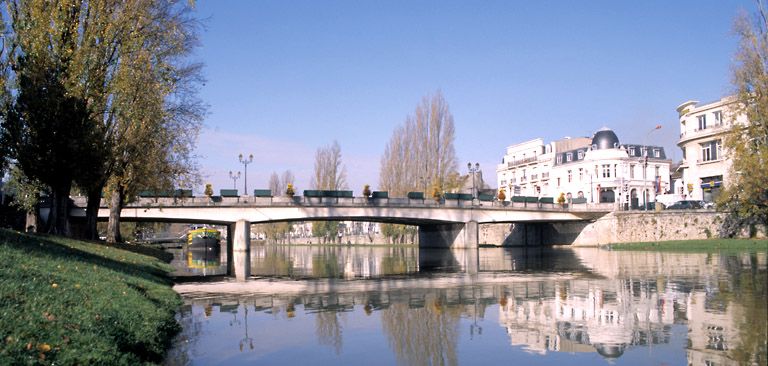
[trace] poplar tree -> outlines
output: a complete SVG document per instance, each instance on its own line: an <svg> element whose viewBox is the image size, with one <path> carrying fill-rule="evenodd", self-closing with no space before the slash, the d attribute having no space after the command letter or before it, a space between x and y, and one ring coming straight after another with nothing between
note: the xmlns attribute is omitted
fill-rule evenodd
<svg viewBox="0 0 768 366"><path fill-rule="evenodd" d="M415 109L413 114L406 117L405 122L394 130L381 159L379 182L382 190L389 191L390 195L404 197L408 191L424 191L425 198L436 192L450 191L459 188L459 181L453 177L458 175L454 144L455 135L454 120L448 104L440 91L432 95L425 96ZM382 232L385 236L401 240L406 236L414 236L416 231L412 228L408 228L397 225L382 224Z"/></svg>
<svg viewBox="0 0 768 366"><path fill-rule="evenodd" d="M730 168L730 181L718 198L718 207L730 213L722 226L721 235L728 236L736 235L741 229L768 222L768 144L768 13L762 1L757 0L757 15L751 20L745 15L738 16L735 23L735 31L739 38L739 45L735 55L736 64L733 69L733 83L736 90L736 102L730 114L737 115L746 115L748 123L744 124L734 123L725 140L725 146L729 154L732 164Z"/></svg>
<svg viewBox="0 0 768 366"><path fill-rule="evenodd" d="M346 174L346 168L343 164L340 145L335 140L331 145L324 147L318 148L315 155L314 172L311 184L314 190L340 190L347 189ZM338 230L339 222L321 221L323 222L313 222L312 227L312 232L314 237L334 238Z"/></svg>

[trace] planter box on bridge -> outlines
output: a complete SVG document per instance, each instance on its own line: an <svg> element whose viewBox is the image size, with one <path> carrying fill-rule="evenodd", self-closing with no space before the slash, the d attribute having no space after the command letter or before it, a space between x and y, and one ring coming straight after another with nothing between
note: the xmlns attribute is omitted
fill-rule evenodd
<svg viewBox="0 0 768 366"><path fill-rule="evenodd" d="M372 194L371 198L376 199L384 199L388 198L388 191L373 191Z"/></svg>
<svg viewBox="0 0 768 366"><path fill-rule="evenodd" d="M586 204L587 202L586 198L582 197L583 198L573 198L571 202L573 204Z"/></svg>
<svg viewBox="0 0 768 366"><path fill-rule="evenodd" d="M253 196L256 197L272 197L272 191L269 189L254 189Z"/></svg>
<svg viewBox="0 0 768 366"><path fill-rule="evenodd" d="M237 189L221 189L220 192L220 196L223 197L239 197Z"/></svg>
<svg viewBox="0 0 768 366"><path fill-rule="evenodd" d="M422 192L408 192L407 194L407 198L412 199L418 199L423 200L424 198L424 193Z"/></svg>
<svg viewBox="0 0 768 366"><path fill-rule="evenodd" d="M478 198L480 201L489 202L494 200L494 195L490 194L479 194Z"/></svg>

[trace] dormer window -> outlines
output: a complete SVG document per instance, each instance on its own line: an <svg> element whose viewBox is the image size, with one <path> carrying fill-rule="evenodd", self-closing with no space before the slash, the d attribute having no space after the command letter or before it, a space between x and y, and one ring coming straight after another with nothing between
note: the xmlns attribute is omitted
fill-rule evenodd
<svg viewBox="0 0 768 366"><path fill-rule="evenodd" d="M636 150L634 146L630 146L632 147L629 147L629 156L635 156L636 152Z"/></svg>
<svg viewBox="0 0 768 366"><path fill-rule="evenodd" d="M557 164L562 164L562 155L557 155Z"/></svg>
<svg viewBox="0 0 768 366"><path fill-rule="evenodd" d="M592 146L592 150L596 150L597 148L597 144L593 144Z"/></svg>
<svg viewBox="0 0 768 366"><path fill-rule="evenodd" d="M566 161L568 162L572 161L573 155L572 153L567 153L566 156Z"/></svg>
<svg viewBox="0 0 768 366"><path fill-rule="evenodd" d="M584 151L580 150L578 152L578 160L583 160L584 156Z"/></svg>
<svg viewBox="0 0 768 366"><path fill-rule="evenodd" d="M658 149L654 149L653 152L654 157L656 158L660 158L660 150Z"/></svg>

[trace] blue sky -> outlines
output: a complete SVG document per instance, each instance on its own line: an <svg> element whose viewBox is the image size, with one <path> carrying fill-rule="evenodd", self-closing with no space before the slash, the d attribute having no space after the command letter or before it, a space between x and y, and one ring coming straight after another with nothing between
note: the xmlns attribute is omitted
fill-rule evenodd
<svg viewBox="0 0 768 366"><path fill-rule="evenodd" d="M205 181L213 184L215 190L233 187L227 173L244 169L237 159L238 153L254 154L254 162L248 166L248 190L266 187L271 171L293 170L298 190L308 189L316 149L338 140L347 169L349 186L357 196L365 183L376 189L381 154L395 127L403 122L423 96L441 89L455 118L455 145L460 171L466 175L466 162L479 162L487 181L495 182L495 168L507 146L540 136L547 142L567 136L590 136L604 125L615 130L622 142L643 143L652 128L660 123L663 128L650 134L649 143L665 146L668 157L679 160L677 106L687 100L712 101L730 93L731 64L737 40L732 33L733 20L739 11L754 12L754 2L746 0L690 1L500 1L471 2L431 1L256 1L198 0L195 12L205 25L195 58L205 64L206 83L199 94L210 107L197 149ZM242 178L236 182L242 193Z"/></svg>

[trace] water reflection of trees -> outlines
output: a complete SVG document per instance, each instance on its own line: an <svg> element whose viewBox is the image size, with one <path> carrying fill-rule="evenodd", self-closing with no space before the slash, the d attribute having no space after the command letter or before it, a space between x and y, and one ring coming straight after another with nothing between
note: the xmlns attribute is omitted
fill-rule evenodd
<svg viewBox="0 0 768 366"><path fill-rule="evenodd" d="M444 306L445 300L433 293L426 296L424 306L415 308L410 307L408 303L401 302L393 303L381 312L382 327L388 338L391 349L395 352L399 364L416 365L457 365L457 352L458 328L461 310L458 306Z"/></svg>

